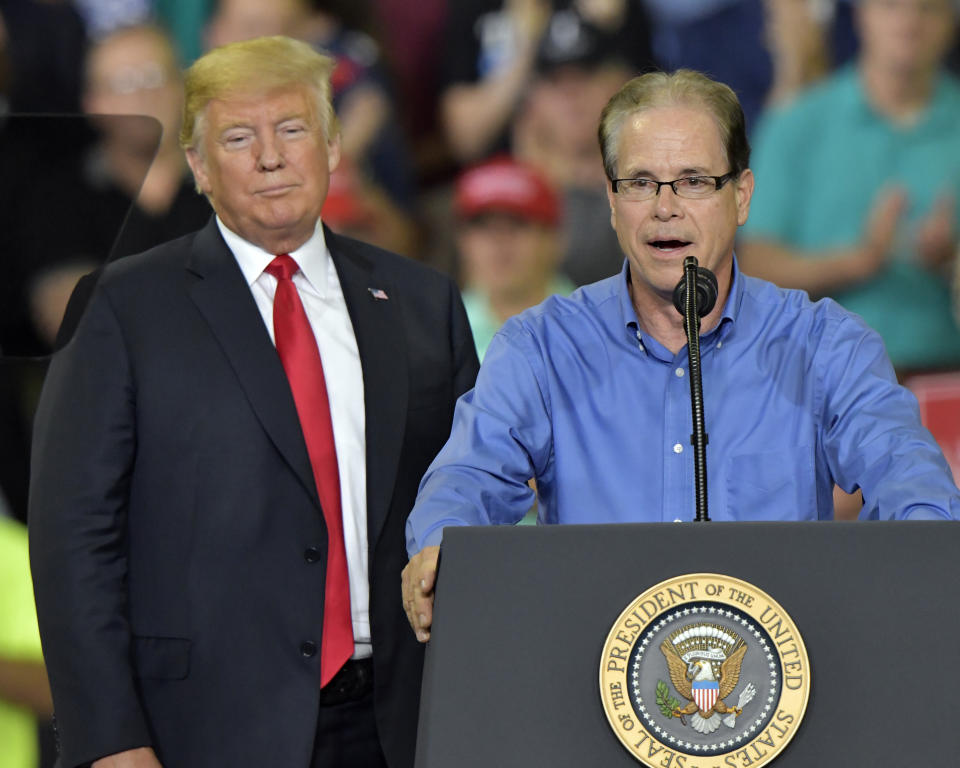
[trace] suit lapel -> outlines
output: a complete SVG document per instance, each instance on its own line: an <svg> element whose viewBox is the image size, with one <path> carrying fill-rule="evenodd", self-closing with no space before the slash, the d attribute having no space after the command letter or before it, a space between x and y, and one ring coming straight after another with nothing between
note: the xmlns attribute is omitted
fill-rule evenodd
<svg viewBox="0 0 960 768"><path fill-rule="evenodd" d="M255 413L272 441L319 507L316 487L289 384L254 299L240 269L217 229L216 221L212 217L210 222L196 237L187 268L197 277L189 284L189 294L206 320L225 353Z"/></svg>
<svg viewBox="0 0 960 768"><path fill-rule="evenodd" d="M366 468L368 541L372 551L382 529L390 505L405 428L409 382L407 353L399 304L402 299L382 270L353 243L325 229L325 238L335 263L355 334L363 372L365 407Z"/></svg>

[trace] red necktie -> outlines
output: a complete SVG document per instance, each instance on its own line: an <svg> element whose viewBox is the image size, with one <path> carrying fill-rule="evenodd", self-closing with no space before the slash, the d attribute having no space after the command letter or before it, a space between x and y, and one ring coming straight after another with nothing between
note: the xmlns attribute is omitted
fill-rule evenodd
<svg viewBox="0 0 960 768"><path fill-rule="evenodd" d="M273 306L273 316L276 347L290 384L311 464L328 533L327 560L321 652L321 685L325 685L352 655L354 650L348 573L343 534L339 476L329 402L322 364L315 337L292 278L299 268L294 259L285 253L276 257L265 270L278 280Z"/></svg>

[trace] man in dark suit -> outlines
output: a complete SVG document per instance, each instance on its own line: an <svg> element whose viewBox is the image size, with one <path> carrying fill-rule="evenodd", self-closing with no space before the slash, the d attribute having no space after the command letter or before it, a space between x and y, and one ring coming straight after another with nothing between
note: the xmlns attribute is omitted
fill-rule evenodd
<svg viewBox="0 0 960 768"><path fill-rule="evenodd" d="M450 280L411 261L329 232L318 218L340 147L328 92L332 61L287 38L265 38L215 49L187 72L187 101L181 140L197 182L218 215L203 230L107 266L72 340L52 361L36 419L30 516L32 564L45 657L50 671L63 766L303 766L411 766L413 761L421 659L402 612L398 583L405 560L404 526L420 477L448 435L455 401L475 380L477 361L459 294Z"/></svg>

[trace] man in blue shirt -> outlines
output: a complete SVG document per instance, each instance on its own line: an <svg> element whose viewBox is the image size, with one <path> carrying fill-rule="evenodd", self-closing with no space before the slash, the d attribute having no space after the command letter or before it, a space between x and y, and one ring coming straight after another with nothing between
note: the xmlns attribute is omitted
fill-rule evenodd
<svg viewBox="0 0 960 768"><path fill-rule="evenodd" d="M754 183L741 109L732 90L697 73L682 70L672 75L653 73L632 80L615 95L602 112L600 134L613 225L626 258L621 274L577 290L570 298L553 297L507 322L490 345L475 388L459 399L450 440L427 471L407 525L408 562L402 587L408 618L421 641L428 639L438 546L445 525L516 523L533 502L528 480L535 477L541 523L576 523L690 520L694 493L686 335L671 296L690 254L718 277L717 305L702 321L702 367L709 446L709 509L714 520L813 520L833 517L832 486L863 490L862 518L955 518L960 516L960 496L941 453L919 421L915 399L898 385L878 335L830 299L813 304L806 296L739 273L733 251L736 229L747 220Z"/></svg>

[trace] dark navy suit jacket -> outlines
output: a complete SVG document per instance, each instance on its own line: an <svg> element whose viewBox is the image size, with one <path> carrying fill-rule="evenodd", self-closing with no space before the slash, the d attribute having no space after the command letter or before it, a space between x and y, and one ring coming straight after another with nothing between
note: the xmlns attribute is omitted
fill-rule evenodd
<svg viewBox="0 0 960 768"><path fill-rule="evenodd" d="M278 356L240 269L212 220L202 231L111 264L103 273L71 341L53 357L36 418L30 503L31 553L42 639L54 696L63 766L69 768L124 749L152 744L165 768L309 765L318 713L320 654L304 656L302 643L321 640L326 530L291 392ZM382 748L392 768L412 767L422 655L401 608L400 573L405 563L404 524L423 472L448 436L456 398L473 385L478 363L459 293L451 280L410 260L326 231L326 239L340 278L362 361L366 420L369 571L376 714ZM319 560L306 552L314 547L324 554Z"/></svg>

